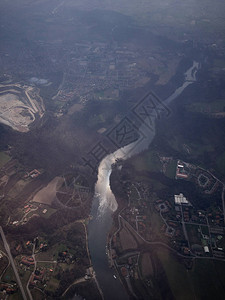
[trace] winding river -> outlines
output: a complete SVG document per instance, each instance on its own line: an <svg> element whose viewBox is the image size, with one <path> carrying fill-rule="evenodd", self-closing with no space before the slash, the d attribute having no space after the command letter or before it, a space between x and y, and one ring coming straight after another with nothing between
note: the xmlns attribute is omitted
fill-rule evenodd
<svg viewBox="0 0 225 300"><path fill-rule="evenodd" d="M151 143L155 135L155 126L157 115L156 114L150 119L154 121L151 130L144 124L140 127L140 131L144 133L147 138L143 139L141 142L138 140L124 147L105 157L101 162L98 169L98 179L95 188L95 196L93 201L91 214L93 217L88 226L88 233L89 247L93 265L99 283L106 300L115 299L129 299L129 298L121 282L113 277L114 273L109 267L108 259L106 253L106 246L108 234L112 225L112 215L117 209L118 205L110 187L110 177L112 170L111 165L116 162L116 159L120 158L125 160L147 149ZM167 106L183 92L185 88L196 81L196 74L201 65L198 62L194 61L192 66L184 73L184 83L179 87L175 91L172 95L167 98L164 102Z"/></svg>

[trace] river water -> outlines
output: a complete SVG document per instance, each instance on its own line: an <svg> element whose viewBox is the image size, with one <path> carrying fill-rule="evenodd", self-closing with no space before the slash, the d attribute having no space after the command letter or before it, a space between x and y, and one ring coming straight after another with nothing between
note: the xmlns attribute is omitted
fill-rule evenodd
<svg viewBox="0 0 225 300"><path fill-rule="evenodd" d="M155 125L157 117L156 111L151 118L151 122L153 119L153 125L151 126L151 130L144 124L139 128L140 132L143 132L146 137L143 141L138 140L124 147L105 157L101 162L98 169L98 179L95 188L95 195L93 201L91 214L93 217L88 226L88 236L89 248L94 269L96 273L99 284L106 300L116 299L121 300L129 299L128 295L125 290L119 279L113 279L114 272L109 266L106 250L107 237L112 224L112 215L117 209L118 205L110 187L110 177L112 170L111 165L116 162L116 159L127 159L147 149L151 143L155 135ZM184 83L176 89L174 93L162 102L167 105L167 106L183 92L185 88L196 81L196 74L201 65L198 62L194 61L192 66L184 73Z"/></svg>

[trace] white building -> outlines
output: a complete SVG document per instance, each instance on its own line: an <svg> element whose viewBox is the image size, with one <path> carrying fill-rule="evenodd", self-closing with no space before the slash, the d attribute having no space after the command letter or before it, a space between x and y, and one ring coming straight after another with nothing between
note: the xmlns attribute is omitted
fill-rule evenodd
<svg viewBox="0 0 225 300"><path fill-rule="evenodd" d="M204 249L205 253L209 253L209 249L208 246L204 246Z"/></svg>
<svg viewBox="0 0 225 300"><path fill-rule="evenodd" d="M187 205L191 205L190 203L182 193L178 194L180 195L174 195L175 203L177 205L183 205L181 204Z"/></svg>

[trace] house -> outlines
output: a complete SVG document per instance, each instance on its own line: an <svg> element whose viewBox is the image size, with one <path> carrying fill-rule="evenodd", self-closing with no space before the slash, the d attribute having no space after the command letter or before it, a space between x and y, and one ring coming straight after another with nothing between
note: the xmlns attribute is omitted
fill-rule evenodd
<svg viewBox="0 0 225 300"><path fill-rule="evenodd" d="M127 268L123 266L122 268L121 266L121 270L120 268L122 276L124 277L128 276L129 273L128 272Z"/></svg>
<svg viewBox="0 0 225 300"><path fill-rule="evenodd" d="M204 249L205 253L209 253L209 247L208 246L204 246Z"/></svg>

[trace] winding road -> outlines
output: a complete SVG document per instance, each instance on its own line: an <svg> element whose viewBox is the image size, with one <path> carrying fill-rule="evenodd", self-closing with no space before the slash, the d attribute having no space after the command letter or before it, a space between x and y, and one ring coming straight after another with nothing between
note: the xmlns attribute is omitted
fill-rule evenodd
<svg viewBox="0 0 225 300"><path fill-rule="evenodd" d="M12 256L11 253L10 248L8 244L3 230L1 226L0 227L0 232L4 245L6 251L11 264L17 281L19 287L23 298L25 300L27 300L27 296L26 295L22 284L16 267Z"/></svg>

